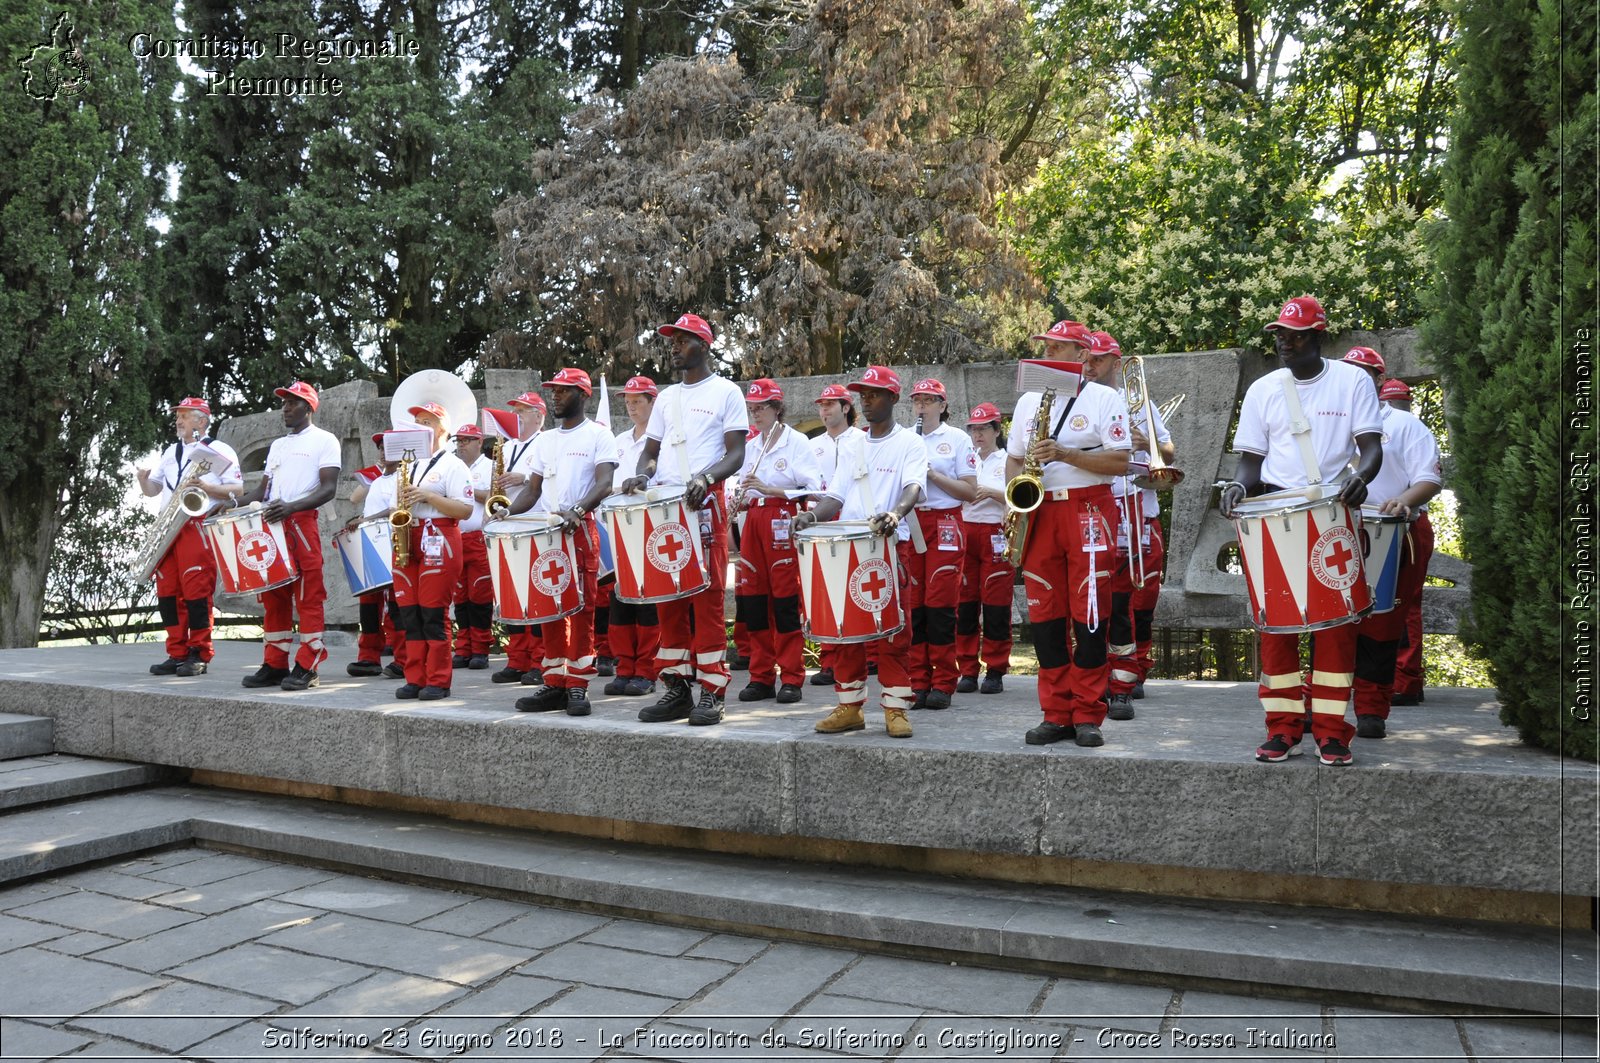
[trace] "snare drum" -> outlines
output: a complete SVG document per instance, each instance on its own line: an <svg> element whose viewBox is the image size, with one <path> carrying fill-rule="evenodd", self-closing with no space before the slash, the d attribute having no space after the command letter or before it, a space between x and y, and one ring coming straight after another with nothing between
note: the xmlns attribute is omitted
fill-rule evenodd
<svg viewBox="0 0 1600 1063"><path fill-rule="evenodd" d="M353 595L359 596L390 587L393 582L392 559L393 534L388 516L379 515L362 520L352 529L340 531L332 538L342 560L347 581Z"/></svg>
<svg viewBox="0 0 1600 1063"><path fill-rule="evenodd" d="M1376 506L1362 506L1361 511L1361 539L1364 560L1363 567L1373 602L1372 613L1377 614L1389 612L1394 608L1401 557L1408 526L1404 518L1397 514L1382 514Z"/></svg>
<svg viewBox="0 0 1600 1063"><path fill-rule="evenodd" d="M900 570L894 540L874 533L866 521L838 521L812 525L795 533L806 634L821 644L851 644L871 641L897 634L905 624L899 597Z"/></svg>
<svg viewBox="0 0 1600 1063"><path fill-rule="evenodd" d="M597 516L607 525L616 559L615 596L629 603L655 603L686 598L707 587L708 580L700 530L702 514L688 507L683 486L660 486L639 494L616 494L605 499L597 509Z"/></svg>
<svg viewBox="0 0 1600 1063"><path fill-rule="evenodd" d="M1371 593L1363 573L1359 520L1349 506L1321 487L1278 492L1243 501L1235 508L1234 519L1249 596L1252 621L1259 630L1270 633L1314 631L1353 622L1372 611Z"/></svg>
<svg viewBox="0 0 1600 1063"><path fill-rule="evenodd" d="M262 515L264 507L258 501L245 508L217 513L204 521L202 527L217 567L224 594L234 596L258 594L283 586L299 578L298 570L288 548L284 523L268 523Z"/></svg>
<svg viewBox="0 0 1600 1063"><path fill-rule="evenodd" d="M508 518L490 522L483 528L493 590L496 619L512 624L535 624L564 618L580 610L585 604L573 533L541 516L529 518Z"/></svg>

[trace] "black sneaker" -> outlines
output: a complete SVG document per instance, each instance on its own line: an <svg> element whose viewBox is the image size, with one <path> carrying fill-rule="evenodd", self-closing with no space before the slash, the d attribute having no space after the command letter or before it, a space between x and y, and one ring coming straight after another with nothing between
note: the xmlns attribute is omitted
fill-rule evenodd
<svg viewBox="0 0 1600 1063"><path fill-rule="evenodd" d="M773 684L752 681L738 694L738 700L742 702L752 702L773 699L776 694Z"/></svg>
<svg viewBox="0 0 1600 1063"><path fill-rule="evenodd" d="M835 678L832 668L820 668L809 680L810 685L817 686L831 686L835 685Z"/></svg>
<svg viewBox="0 0 1600 1063"><path fill-rule="evenodd" d="M998 694L1003 692L1004 688L1002 674L990 671L985 674L979 689L980 693L986 695Z"/></svg>
<svg viewBox="0 0 1600 1063"><path fill-rule="evenodd" d="M172 675L176 674L178 666L184 663L187 658L174 658L168 657L162 662L149 666L149 675Z"/></svg>
<svg viewBox="0 0 1600 1063"><path fill-rule="evenodd" d="M518 712L546 712L559 710L565 708L567 703L566 689L545 685L542 689L533 694L518 699L514 706Z"/></svg>
<svg viewBox="0 0 1600 1063"><path fill-rule="evenodd" d="M687 718L694 706L693 698L688 680L681 676L662 677L666 688L665 694L654 704L639 711L638 719L643 722L670 722Z"/></svg>
<svg viewBox="0 0 1600 1063"><path fill-rule="evenodd" d="M197 657L190 657L177 666L175 674L180 677L189 677L206 674L208 670L207 662Z"/></svg>
<svg viewBox="0 0 1600 1063"><path fill-rule="evenodd" d="M1075 726L1074 742L1079 746L1090 748L1104 746L1103 734L1097 725L1087 723Z"/></svg>
<svg viewBox="0 0 1600 1063"><path fill-rule="evenodd" d="M601 677L611 677L615 675L617 660L615 657L604 656L597 658L596 667L596 674Z"/></svg>
<svg viewBox="0 0 1600 1063"><path fill-rule="evenodd" d="M1025 743L1029 745L1046 745L1072 738L1075 734L1075 727L1071 725L1062 725L1046 721L1025 732Z"/></svg>
<svg viewBox="0 0 1600 1063"><path fill-rule="evenodd" d="M1291 757L1300 756L1303 752L1298 739L1293 739L1283 734L1274 734L1256 750L1256 760L1263 762L1281 762Z"/></svg>
<svg viewBox="0 0 1600 1063"><path fill-rule="evenodd" d="M630 681L629 677L621 676L617 676L604 686L603 691L606 695L619 696L625 694L627 685Z"/></svg>
<svg viewBox="0 0 1600 1063"><path fill-rule="evenodd" d="M571 687L566 690L567 698L566 703L566 712L568 716L581 717L591 715L591 705L587 697L586 687Z"/></svg>
<svg viewBox="0 0 1600 1063"><path fill-rule="evenodd" d="M730 670L743 671L747 671L749 666L750 657L735 653L730 662Z"/></svg>
<svg viewBox="0 0 1600 1063"><path fill-rule="evenodd" d="M1335 738L1329 738L1322 741L1319 745L1318 753L1320 762L1325 765L1334 766L1347 766L1352 763L1353 757L1350 748L1342 741Z"/></svg>
<svg viewBox="0 0 1600 1063"><path fill-rule="evenodd" d="M937 689L931 689L925 693L923 708L930 710L939 710L948 709L951 704L951 694Z"/></svg>
<svg viewBox="0 0 1600 1063"><path fill-rule="evenodd" d="M257 672L242 679L242 685L247 688L254 688L277 687L290 673L288 669L274 668L263 664Z"/></svg>
<svg viewBox="0 0 1600 1063"><path fill-rule="evenodd" d="M470 662L470 655L465 655L457 654L452 656L451 661L451 669L465 669Z"/></svg>
<svg viewBox="0 0 1600 1063"><path fill-rule="evenodd" d="M1390 702L1391 706L1415 706L1424 703L1424 693L1420 692L1415 694L1399 693L1393 694Z"/></svg>
<svg viewBox="0 0 1600 1063"><path fill-rule="evenodd" d="M876 661L869 661L866 666L866 674L869 676L874 676L878 674L878 667Z"/></svg>
<svg viewBox="0 0 1600 1063"><path fill-rule="evenodd" d="M394 679L404 679L404 671L402 667L395 662L392 661L382 668L382 675L387 678Z"/></svg>
<svg viewBox="0 0 1600 1063"><path fill-rule="evenodd" d="M499 684L522 682L523 670L508 665L496 671L491 676L492 682Z"/></svg>
<svg viewBox="0 0 1600 1063"><path fill-rule="evenodd" d="M1108 708L1107 717L1119 721L1131 720L1135 718L1135 711L1129 694L1112 694L1107 698Z"/></svg>
<svg viewBox="0 0 1600 1063"><path fill-rule="evenodd" d="M297 665L292 672L280 681L280 688L286 691L300 691L319 685L319 677L317 672Z"/></svg>
<svg viewBox="0 0 1600 1063"><path fill-rule="evenodd" d="M914 689L912 703L909 707L914 710L925 709L927 706L927 700L929 691L925 689Z"/></svg>
<svg viewBox="0 0 1600 1063"><path fill-rule="evenodd" d="M647 695L654 692L656 685L654 681L641 677L631 677L627 681L622 693L626 696L634 697Z"/></svg>
<svg viewBox="0 0 1600 1063"><path fill-rule="evenodd" d="M418 700L425 701L441 700L450 696L451 690L447 687L443 688L431 685L421 687L417 696Z"/></svg>
<svg viewBox="0 0 1600 1063"><path fill-rule="evenodd" d="M1356 735L1364 739L1381 739L1386 737L1386 723L1383 718L1374 714L1357 715Z"/></svg>
<svg viewBox="0 0 1600 1063"><path fill-rule="evenodd" d="M972 693L978 691L978 678L974 675L962 675L958 679L955 689L955 693Z"/></svg>
<svg viewBox="0 0 1600 1063"><path fill-rule="evenodd" d="M720 724L724 717L724 699L721 695L715 694L709 690L703 689L698 702L688 716L688 723L692 726L706 726Z"/></svg>
<svg viewBox="0 0 1600 1063"><path fill-rule="evenodd" d="M422 688L409 682L396 689L395 694L396 699L403 700L413 700L418 698Z"/></svg>
<svg viewBox="0 0 1600 1063"><path fill-rule="evenodd" d="M541 669L535 667L522 674L519 682L523 685L537 686L544 685L544 677Z"/></svg>
<svg viewBox="0 0 1600 1063"><path fill-rule="evenodd" d="M802 688L796 684L783 684L779 689L776 696L776 701L781 704L799 703L802 699Z"/></svg>
<svg viewBox="0 0 1600 1063"><path fill-rule="evenodd" d="M474 654L469 657L467 668L470 670L486 670L489 666L488 658L486 654Z"/></svg>
<svg viewBox="0 0 1600 1063"><path fill-rule="evenodd" d="M1144 680L1140 679L1135 685L1131 693L1132 700L1142 700L1146 697Z"/></svg>
<svg viewBox="0 0 1600 1063"><path fill-rule="evenodd" d="M376 677L382 675L384 671L383 666L377 662L358 660L347 665L347 674L354 677Z"/></svg>

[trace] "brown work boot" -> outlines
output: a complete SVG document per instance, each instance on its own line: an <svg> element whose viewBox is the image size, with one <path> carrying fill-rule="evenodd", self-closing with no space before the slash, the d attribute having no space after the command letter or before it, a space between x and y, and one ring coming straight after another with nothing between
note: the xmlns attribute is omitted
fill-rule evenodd
<svg viewBox="0 0 1600 1063"><path fill-rule="evenodd" d="M840 704L835 707L829 715L815 724L815 731L819 733L832 734L864 729L865 725L860 704Z"/></svg>
<svg viewBox="0 0 1600 1063"><path fill-rule="evenodd" d="M912 728L908 721L905 710L898 708L884 708L886 730L889 736L897 738L910 738L913 733Z"/></svg>

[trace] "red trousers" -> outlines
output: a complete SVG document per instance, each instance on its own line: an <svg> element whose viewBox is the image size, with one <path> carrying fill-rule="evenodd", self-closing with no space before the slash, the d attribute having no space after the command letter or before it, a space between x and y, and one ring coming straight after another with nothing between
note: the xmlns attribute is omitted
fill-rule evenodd
<svg viewBox="0 0 1600 1063"><path fill-rule="evenodd" d="M730 680L726 656L728 635L724 617L724 603L728 558L728 521L722 484L717 484L709 491L704 510L692 515L707 518L701 526L703 554L708 567L707 586L690 597L656 603L660 626L660 643L656 663L660 675L697 679L703 688L719 696L723 694Z"/></svg>
<svg viewBox="0 0 1600 1063"><path fill-rule="evenodd" d="M797 554L787 528L800 507L796 502L767 499L748 510L742 537L736 584L736 615L749 633L750 682L801 685L805 679Z"/></svg>
<svg viewBox="0 0 1600 1063"><path fill-rule="evenodd" d="M883 708L909 709L913 700L913 688L907 663L911 644L909 616L905 606L905 599L910 559L916 556L911 544L902 542L897 547L899 565L902 625L898 633L865 643L839 644L833 646L832 665L835 676L835 689L839 704L860 705L866 701L866 671L869 649L876 652Z"/></svg>
<svg viewBox="0 0 1600 1063"><path fill-rule="evenodd" d="M1115 694L1126 694L1149 673L1152 663L1149 655L1152 637L1153 616L1159 593L1164 549L1159 519L1147 519L1141 541L1145 583L1141 586L1135 584L1132 557L1126 550L1119 550L1117 569L1113 581L1109 642L1110 668L1109 691Z"/></svg>
<svg viewBox="0 0 1600 1063"><path fill-rule="evenodd" d="M660 641L659 621L655 605L626 602L616 597L613 589L610 594L609 639L616 661L616 675L620 677L636 677L653 681L657 676L656 658Z"/></svg>
<svg viewBox="0 0 1600 1063"><path fill-rule="evenodd" d="M1277 634L1261 632L1258 637L1260 670L1258 696L1265 712L1267 734L1285 734L1293 742L1299 740L1303 733L1308 700L1313 734L1318 741L1331 737L1348 743L1356 731L1344 716L1351 696L1354 673L1358 624L1345 624L1311 633L1311 675L1302 676L1299 645L1301 636L1296 633Z"/></svg>
<svg viewBox="0 0 1600 1063"><path fill-rule="evenodd" d="M1397 573L1395 607L1388 612L1370 615L1357 624L1354 666L1354 703L1356 715L1375 715L1388 719L1391 695L1401 688L1397 667L1398 653L1402 640L1407 634L1407 624L1411 603L1420 604L1428 561L1431 557L1432 537L1431 525L1426 530L1427 554L1416 548L1416 524L1408 530L1400 549L1400 566ZM1421 690L1420 678L1415 689Z"/></svg>
<svg viewBox="0 0 1600 1063"><path fill-rule="evenodd" d="M508 625L507 647L508 665L524 672L530 671L541 667L544 654L544 642L542 634L542 625Z"/></svg>
<svg viewBox="0 0 1600 1063"><path fill-rule="evenodd" d="M264 611L264 665L283 670L289 668L289 651L295 640L295 616L299 618L299 646L294 659L296 665L315 672L327 656L323 638L326 591L323 579L323 561L315 510L294 512L283 522L286 544L299 572L299 578L291 583L259 595Z"/></svg>
<svg viewBox="0 0 1600 1063"><path fill-rule="evenodd" d="M910 657L908 670L914 690L934 689L953 694L958 674L956 647L956 611L961 595L961 574L966 542L958 507L940 510L917 509L915 517L921 527L926 545L925 553L909 553L908 576L903 602L911 621Z"/></svg>
<svg viewBox="0 0 1600 1063"><path fill-rule="evenodd" d="M490 651L492 640L493 587L489 569L487 550L483 532L478 530L461 533L463 566L453 597L456 615L455 654L462 656L487 655Z"/></svg>
<svg viewBox="0 0 1600 1063"><path fill-rule="evenodd" d="M383 647L390 646L397 661L403 661L404 633L396 629L395 620L397 608L393 603L393 589L391 587L358 596L360 628L357 661L380 663Z"/></svg>
<svg viewBox="0 0 1600 1063"><path fill-rule="evenodd" d="M586 516L582 526L573 539L576 556L573 560L577 577L581 582L583 605L578 611L562 619L547 621L542 625L545 657L542 666L545 684L554 688L585 688L597 672L594 644L594 619L598 594L597 582L598 540L593 516Z"/></svg>
<svg viewBox="0 0 1600 1063"><path fill-rule="evenodd" d="M1428 515L1424 512L1412 523L1409 544L1414 553L1414 563L1418 569L1415 597L1406 596L1405 588L1400 589L1400 600L1406 602L1406 620L1402 639L1397 653L1394 686L1395 694L1419 695L1424 691L1422 599L1428 565L1434 552L1435 538Z"/></svg>
<svg viewBox="0 0 1600 1063"><path fill-rule="evenodd" d="M961 592L956 621L956 648L959 674L976 678L980 665L980 632L981 628L981 664L989 672L1000 676L1008 671L1012 640L1011 616L1015 571L1006 554L1002 525L998 523L973 523L963 520L965 543L961 576ZM994 546L996 535L1003 541L999 549Z"/></svg>
<svg viewBox="0 0 1600 1063"><path fill-rule="evenodd" d="M406 659L404 663L407 683L420 687L431 686L449 689L452 681L450 634L448 612L462 568L462 546L458 523L454 519L422 518L412 523L409 564L395 569L394 592L401 624L406 633ZM427 558L421 545L430 528L443 537L443 546L437 558Z"/></svg>
<svg viewBox="0 0 1600 1063"><path fill-rule="evenodd" d="M1067 497L1057 499L1053 490L1033 513L1022 570L1039 667L1039 694L1044 720L1064 726L1103 723L1106 711L1107 652L1112 578L1115 562L1114 533L1115 503L1108 485L1073 489Z"/></svg>
<svg viewBox="0 0 1600 1063"><path fill-rule="evenodd" d="M201 517L186 520L154 573L159 612L165 629L167 657L180 661L192 655L203 661L210 661L214 654L212 642L212 601L218 577L214 557L200 528Z"/></svg>

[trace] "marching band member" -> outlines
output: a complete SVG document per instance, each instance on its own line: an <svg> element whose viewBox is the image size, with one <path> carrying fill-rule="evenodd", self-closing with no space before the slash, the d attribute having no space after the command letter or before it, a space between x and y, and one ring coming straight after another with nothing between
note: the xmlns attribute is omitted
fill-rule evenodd
<svg viewBox="0 0 1600 1063"><path fill-rule="evenodd" d="M1420 704L1424 697L1422 592L1420 584L1414 597L1408 602L1403 633L1397 655L1395 678L1391 706L1406 706ZM1422 507L1412 522L1409 543L1424 579L1434 550L1434 535L1426 508ZM1379 397L1385 408L1411 414L1412 392L1408 385L1399 379L1388 379L1381 385Z"/></svg>
<svg viewBox="0 0 1600 1063"><path fill-rule="evenodd" d="M912 624L910 677L915 694L913 708L948 709L958 678L955 638L956 610L961 594L961 574L965 543L961 520L961 505L977 498L977 461L968 434L948 425L948 404L943 383L935 378L920 379L911 390L914 410L928 457L928 470L924 501L916 507L926 551L911 553L907 597Z"/></svg>
<svg viewBox="0 0 1600 1063"><path fill-rule="evenodd" d="M585 404L593 389L587 372L576 368L564 368L541 386L552 391L550 406L560 428L540 435L527 481L511 505L512 514L525 512L543 499L543 509L559 516L564 527L574 535L570 577L580 582L583 605L575 614L543 624L543 689L516 702L518 712L566 711L569 716L588 716L592 709L587 697L588 684L596 672L593 619L597 599L598 539L592 510L610 494L617 461L617 444L609 430L586 416Z"/></svg>
<svg viewBox="0 0 1600 1063"><path fill-rule="evenodd" d="M253 490L241 498L242 505L265 500L264 520L286 524L285 539L300 576L296 581L259 595L264 609L264 661L259 670L241 681L246 688L280 687L285 690L303 690L318 684L318 668L327 655L323 639L326 590L323 578L323 559L317 525L317 510L334 497L342 464L339 439L311 423L320 401L315 388L299 380L273 393L282 399L281 415L289 434L272 441L263 478ZM295 616L299 617L299 643L291 672L289 651L295 642Z"/></svg>
<svg viewBox="0 0 1600 1063"><path fill-rule="evenodd" d="M1117 567L1113 576L1109 635L1110 674L1107 718L1122 721L1136 718L1132 702L1149 668L1148 653L1164 555L1159 520L1158 492L1137 486L1128 474L1115 478L1111 489L1117 505ZM1122 351L1116 340L1106 331L1090 331L1091 344L1083 360L1083 376L1118 391L1126 404L1127 396L1119 377ZM1131 462L1148 463L1150 455L1142 414L1129 425L1132 447ZM1162 459L1170 463L1176 455L1175 447L1159 414L1152 406L1150 413ZM1142 586L1134 582L1134 551L1138 550L1146 578Z"/></svg>
<svg viewBox="0 0 1600 1063"><path fill-rule="evenodd" d="M509 443L505 461L505 474L495 485L495 490L511 498L528 481L535 443L542 427L546 411L545 399L536 391L527 391L509 401L508 405L518 414L519 435L516 441ZM539 625L508 625L507 665L491 675L493 683L521 683L536 685L542 681L542 674L538 666L544 651Z"/></svg>
<svg viewBox="0 0 1600 1063"><path fill-rule="evenodd" d="M394 592L402 627L406 633L405 684L396 690L397 699L439 700L449 695L452 681L449 610L463 565L460 523L472 514L473 490L467 467L447 446L450 435L449 415L439 403L429 402L408 408L408 414L434 435L431 456L411 462L408 485L400 493L398 504L411 512L410 541L408 564L394 567Z"/></svg>
<svg viewBox="0 0 1600 1063"><path fill-rule="evenodd" d="M486 669L492 641L493 590L483 529L486 501L492 495L494 462L484 451L485 441L482 429L476 423L458 427L455 437L457 455L466 466L473 491L472 512L460 525L463 556L461 576L453 595L457 632L451 668Z"/></svg>
<svg viewBox="0 0 1600 1063"><path fill-rule="evenodd" d="M825 386L816 403L825 430L811 440L821 479L824 488L833 480L841 437L850 428L855 426L857 418L850 391L843 385L832 384ZM823 643L819 650L819 671L810 678L810 685L831 686L835 684L833 662L835 646Z"/></svg>
<svg viewBox="0 0 1600 1063"><path fill-rule="evenodd" d="M800 702L805 676L798 565L790 527L801 507L790 491L821 491L821 478L808 437L784 424L783 391L773 380L763 377L750 383L745 394L749 418L758 431L757 439L748 444L736 491L740 507L746 511L736 585L736 613L745 624L750 638L750 682L738 695L742 703L774 698L780 703Z"/></svg>
<svg viewBox="0 0 1600 1063"><path fill-rule="evenodd" d="M617 661L615 678L605 686L605 694L641 697L653 692L657 674L656 657L661 639L656 605L652 603L630 603L616 596L614 583L609 590L609 640ZM618 469L630 472L637 468L647 437L646 430L658 390L653 380L645 376L633 376L623 386L624 402L630 426L614 438L618 449Z"/></svg>
<svg viewBox="0 0 1600 1063"><path fill-rule="evenodd" d="M188 676L204 674L214 654L212 642L212 604L218 573L200 527L205 514L185 520L176 537L160 559L155 574L158 610L166 633L166 660L150 666L150 674ZM196 485L212 500L230 500L242 491L242 475L236 453L230 446L209 437L210 405L204 398L186 397L173 408L177 440L163 451L155 469L141 467L135 470L141 491L148 497L160 496L159 508L164 510L174 494L195 472L194 456L185 457L185 450L198 444L216 452L227 462L225 467L210 469L200 476Z"/></svg>
<svg viewBox="0 0 1600 1063"><path fill-rule="evenodd" d="M393 678L403 678L404 633L394 621L398 615L392 584L387 588L358 595L358 611L360 630L357 646L357 660L347 666L347 673L354 677L373 677L387 675ZM395 503L397 462L387 460L382 454L384 432L377 432L370 438L380 451L379 464L356 473L364 480L351 494L351 503L362 508L361 515L346 522L345 529L352 532L363 520L390 513ZM393 660L387 668L381 662L384 646L391 647Z"/></svg>
<svg viewBox="0 0 1600 1063"><path fill-rule="evenodd" d="M1398 652L1412 605L1419 606L1432 548L1431 526L1426 526L1426 504L1442 489L1440 454L1435 437L1415 415L1382 404L1380 411L1384 460L1376 477L1370 484L1366 503L1378 506L1382 513L1399 515L1408 522L1405 542L1401 546L1393 610L1370 615L1356 625L1354 700L1358 738L1384 738L1387 733L1386 725L1395 688ZM1387 368L1381 355L1370 347L1356 346L1342 360L1363 369L1379 389Z"/></svg>
<svg viewBox="0 0 1600 1063"><path fill-rule="evenodd" d="M1322 359L1319 333L1326 329L1326 315L1316 299L1305 295L1285 302L1276 321L1269 325L1282 366L1249 386L1241 409L1233 447L1240 455L1235 480L1223 487L1220 513L1230 520L1238 503L1253 493L1308 486L1313 471L1327 484L1335 483L1347 464L1359 454L1357 471L1339 488L1339 498L1354 508L1363 502L1384 461L1380 442L1381 418L1375 390L1357 367ZM1343 717L1353 686L1357 628L1348 622L1311 633L1311 726L1322 764L1339 766L1351 764L1350 740L1355 730ZM1278 762L1299 754L1305 723L1298 633L1260 633L1259 637L1260 681L1258 694L1265 713L1268 738L1256 751L1257 761ZM1310 426L1297 437L1292 426L1301 419ZM1293 395L1301 416L1291 411L1289 395Z"/></svg>
<svg viewBox="0 0 1600 1063"><path fill-rule="evenodd" d="M1100 728L1106 713L1107 646L1114 540L1111 525L1116 513L1110 483L1126 470L1130 446L1125 406L1118 391L1085 379L1076 395L1054 404L1051 424L1036 425L1043 395L1030 391L1019 398L1007 447L1007 481L1021 471L1027 455L1040 464L1044 499L1032 514L1023 561L1023 575L1040 668L1038 687L1044 721L1025 734L1026 744L1043 745L1071 738L1082 748L1105 744ZM1088 350L1092 342L1082 324L1064 320L1039 336L1052 359ZM1069 372L1080 368L1069 361L1057 366Z"/></svg>
<svg viewBox="0 0 1600 1063"><path fill-rule="evenodd" d="M687 314L656 330L671 341L671 365L681 373L680 382L663 389L651 412L646 441L635 472L620 486L624 494L642 490L654 475L660 484L684 484L686 505L698 512L708 571L706 587L687 598L658 603L662 643L656 660L667 693L655 704L639 711L641 722L665 722L688 718L691 725L715 725L723 720L725 691L729 681L724 620L724 597L728 552L728 517L723 483L743 464L748 421L740 387L710 372L710 349L715 337L709 325L697 315ZM701 690L696 702L690 685L697 677Z"/></svg>
<svg viewBox="0 0 1600 1063"><path fill-rule="evenodd" d="M1015 576L1002 526L1005 509L1005 437L1001 429L1001 413L994 404L985 402L973 408L966 424L978 461L976 499L961 506L965 545L962 564L961 599L957 611L956 644L960 676L955 690L960 693L1001 694L1012 646L1011 614ZM981 686L977 677L981 662L986 670ZM980 626L982 631L980 659Z"/></svg>
<svg viewBox="0 0 1600 1063"><path fill-rule="evenodd" d="M860 379L846 386L859 394L868 429L862 433L847 433L840 442L837 466L815 509L798 514L792 524L794 532L834 518L870 522L880 535L898 534L899 563L904 574L913 551L907 518L925 494L929 452L915 433L894 423L894 406L902 390L898 375L887 367L869 366ZM908 668L911 640L909 621L895 633L874 641L880 647L879 668L886 731L891 737L910 738L913 732L906 715L914 693ZM866 643L838 644L833 657L838 705L814 726L817 733L832 734L865 729L862 707L866 699Z"/></svg>

